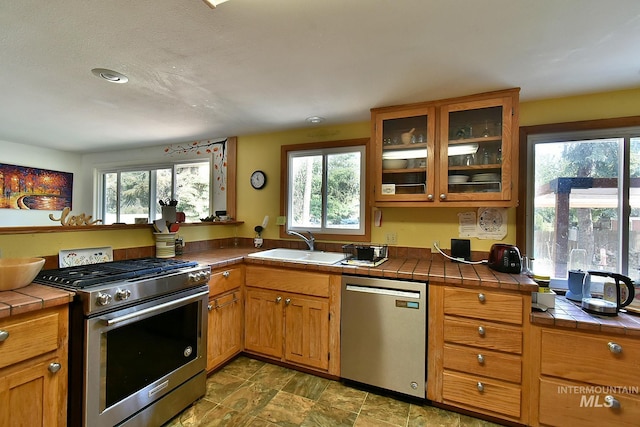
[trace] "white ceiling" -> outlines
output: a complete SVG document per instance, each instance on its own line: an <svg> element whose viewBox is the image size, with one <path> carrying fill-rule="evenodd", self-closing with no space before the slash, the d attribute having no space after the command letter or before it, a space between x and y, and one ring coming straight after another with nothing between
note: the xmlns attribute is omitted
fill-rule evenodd
<svg viewBox="0 0 640 427"><path fill-rule="evenodd" d="M327 125L367 121L372 107L431 100L521 86L521 101L640 87L640 0L629 0L333 0L231 0L212 10L200 0L4 0L0 9L0 140L79 152L101 151L307 127L306 116L325 116ZM129 76L128 84L111 84L92 75L92 68L108 68Z"/></svg>

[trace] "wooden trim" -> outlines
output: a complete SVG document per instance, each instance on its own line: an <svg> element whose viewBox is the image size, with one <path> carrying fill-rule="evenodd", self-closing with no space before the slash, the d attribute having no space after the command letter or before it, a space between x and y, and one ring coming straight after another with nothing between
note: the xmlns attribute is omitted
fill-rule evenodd
<svg viewBox="0 0 640 427"><path fill-rule="evenodd" d="M227 190L226 205L227 215L231 218L237 218L236 214L237 204L237 137L229 137L227 140Z"/></svg>
<svg viewBox="0 0 640 427"><path fill-rule="evenodd" d="M75 226L31 226L9 227L0 227L0 235L23 234L55 233L62 232L93 231L106 231L121 230L144 229L153 229L152 224L114 224L112 225ZM180 223L180 227L207 226L239 225L244 223L244 221L210 221L212 222L189 223Z"/></svg>
<svg viewBox="0 0 640 427"><path fill-rule="evenodd" d="M287 216L286 210L288 189L288 167L287 156L289 151L311 150L316 149L333 148L365 145L365 156L364 163L366 168L370 166L371 146L371 138L359 138L355 139L332 141L285 145L281 146L281 163L280 188L280 215ZM334 241L345 241L368 242L371 238L371 209L365 208L364 213L364 235L317 233L313 233L317 240ZM370 206L371 183L369 178L370 176L367 170L365 170L364 202L366 207ZM279 229L279 237L287 239L292 239L292 237L286 233L286 227L281 226Z"/></svg>
<svg viewBox="0 0 640 427"><path fill-rule="evenodd" d="M527 154L527 142L530 135L565 132L622 128L627 127L640 126L640 116L631 116L618 118L589 120L572 122L554 123L521 127L519 133L519 144L520 149L519 164L518 194L521 195L519 204L516 210L516 245L523 250L527 247L526 234L527 188Z"/></svg>

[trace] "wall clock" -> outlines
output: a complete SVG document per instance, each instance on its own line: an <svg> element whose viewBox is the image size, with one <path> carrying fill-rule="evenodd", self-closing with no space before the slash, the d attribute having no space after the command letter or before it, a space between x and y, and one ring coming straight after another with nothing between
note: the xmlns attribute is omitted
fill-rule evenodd
<svg viewBox="0 0 640 427"><path fill-rule="evenodd" d="M264 188L265 185L267 180L266 175L263 171L257 170L252 173L250 180L251 184L254 189L260 189Z"/></svg>

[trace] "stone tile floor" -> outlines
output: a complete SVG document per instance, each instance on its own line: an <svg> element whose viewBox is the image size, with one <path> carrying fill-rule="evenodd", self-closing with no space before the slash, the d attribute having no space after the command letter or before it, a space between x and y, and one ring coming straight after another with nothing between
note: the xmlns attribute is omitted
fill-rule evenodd
<svg viewBox="0 0 640 427"><path fill-rule="evenodd" d="M274 427L278 426L383 427L401 426L406 427L489 427L497 424L414 402L405 401L344 385L343 383L326 379L241 356L210 376L207 381L207 394L169 422L163 427L200 427L227 426Z"/></svg>

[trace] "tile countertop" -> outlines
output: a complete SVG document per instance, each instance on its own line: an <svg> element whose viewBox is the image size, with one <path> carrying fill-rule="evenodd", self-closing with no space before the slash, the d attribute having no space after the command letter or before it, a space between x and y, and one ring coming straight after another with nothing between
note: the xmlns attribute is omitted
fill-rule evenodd
<svg viewBox="0 0 640 427"><path fill-rule="evenodd" d="M179 257L209 265L214 269L242 262L249 265L258 265L293 268L341 274L354 274L375 277L436 282L455 285L462 284L476 286L533 292L537 291L538 287L530 278L524 275L502 273L491 270L485 265L474 265L451 262L443 259L405 258L391 258L377 267L366 267L347 265L317 265L276 260L268 260L244 257L249 253L257 251L252 248L230 248L183 254Z"/></svg>
<svg viewBox="0 0 640 427"><path fill-rule="evenodd" d="M587 332L599 332L640 337L640 315L638 315L621 312L616 316L609 317L605 316L597 316L587 313L581 309L578 303L567 300L564 296L558 295L555 301L555 308L549 309L545 312L532 312L530 318L531 323L540 326L545 326L569 328Z"/></svg>
<svg viewBox="0 0 640 427"><path fill-rule="evenodd" d="M10 291L4 291L0 292L0 319L25 313L43 309L69 303L71 302L75 294L67 291L38 284L30 284L30 285Z"/></svg>
<svg viewBox="0 0 640 427"><path fill-rule="evenodd" d="M537 285L527 276L502 273L491 270L485 265L472 265L450 262L442 259L406 258L392 258L377 267L362 267L342 265L314 265L298 263L247 258L246 254L258 251L253 248L225 248L185 254L178 257L212 266L214 269L240 263L311 270L339 274L352 274L393 279L420 280L455 285L461 284L491 288L533 292L537 291ZM581 310L579 306L561 296L556 297L556 307L545 312L532 312L530 318L531 323L541 326L562 327L581 330L640 336L640 316L623 313L611 318L593 316ZM37 284L32 285L11 291L0 292L0 319L7 317L72 302L74 293Z"/></svg>

